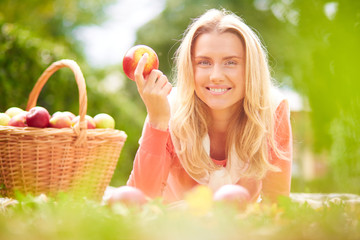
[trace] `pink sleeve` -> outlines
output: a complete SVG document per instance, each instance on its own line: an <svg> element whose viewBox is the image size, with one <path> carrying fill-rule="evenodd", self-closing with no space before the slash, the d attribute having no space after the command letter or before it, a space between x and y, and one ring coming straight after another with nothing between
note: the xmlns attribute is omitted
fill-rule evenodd
<svg viewBox="0 0 360 240"><path fill-rule="evenodd" d="M133 169L127 182L127 185L138 188L144 192L149 197L153 198L161 196L168 176L171 160L170 154L167 150L167 145L170 135L168 131L162 131L154 128L146 121L141 139L140 146L136 154L133 165Z"/></svg>
<svg viewBox="0 0 360 240"><path fill-rule="evenodd" d="M290 192L291 178L292 150L292 136L290 120L289 113L289 109L288 102L284 99L277 108L275 118L275 140L279 148L287 159L283 159L277 156L273 150L270 150L270 162L276 166L280 168L280 172L269 172L265 177L262 182L262 189L263 197L271 200L272 201L276 201L278 196L282 195L285 196L289 196Z"/></svg>

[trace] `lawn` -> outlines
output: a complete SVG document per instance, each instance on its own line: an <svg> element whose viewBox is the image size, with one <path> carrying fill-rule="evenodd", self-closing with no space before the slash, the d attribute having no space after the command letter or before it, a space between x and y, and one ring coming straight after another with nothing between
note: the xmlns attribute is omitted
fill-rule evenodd
<svg viewBox="0 0 360 240"><path fill-rule="evenodd" d="M47 197L17 196L16 201L2 198L0 204L0 239L12 240L25 239L120 239L169 239L173 240L198 239L310 239L360 239L360 206L358 202L344 201L338 199L334 201L325 201L321 204L301 203L293 198L280 198L278 204L257 203L249 205L242 212L226 204L212 202L205 190L200 190L189 193L184 202L175 204L165 205L158 199L152 200L141 207L137 206L129 207L119 203L111 207L102 203L85 199L75 199L65 194L59 195L56 199Z"/></svg>

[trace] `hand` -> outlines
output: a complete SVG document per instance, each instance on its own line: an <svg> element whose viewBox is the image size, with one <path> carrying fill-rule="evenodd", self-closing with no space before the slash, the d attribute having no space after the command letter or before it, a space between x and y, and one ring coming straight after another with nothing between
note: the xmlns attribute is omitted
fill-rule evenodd
<svg viewBox="0 0 360 240"><path fill-rule="evenodd" d="M167 97L170 92L172 87L167 78L161 71L157 70L153 70L145 80L143 74L144 69L147 59L148 55L146 52L139 61L134 73L135 79L137 86L138 91L146 107L148 113L149 121L152 127L162 130L167 130L170 117L170 106Z"/></svg>

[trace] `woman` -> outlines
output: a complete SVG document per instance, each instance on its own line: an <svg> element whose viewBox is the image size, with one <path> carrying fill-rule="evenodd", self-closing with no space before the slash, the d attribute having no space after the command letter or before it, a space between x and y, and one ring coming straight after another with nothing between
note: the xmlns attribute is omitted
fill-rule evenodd
<svg viewBox="0 0 360 240"><path fill-rule="evenodd" d="M147 109L148 115L135 159L133 169L127 184L139 188L150 197L162 197L167 203L183 199L185 193L199 184L208 186L214 191L227 184L237 184L247 188L253 202L264 197L274 201L281 195L289 195L290 189L292 150L292 142L288 103L279 93L272 84L265 50L256 34L235 14L213 9L208 11L193 22L186 31L176 56L176 89L172 89L167 77L158 70L154 70L145 81L142 74L147 58L147 54L141 59L135 72L138 90Z"/></svg>

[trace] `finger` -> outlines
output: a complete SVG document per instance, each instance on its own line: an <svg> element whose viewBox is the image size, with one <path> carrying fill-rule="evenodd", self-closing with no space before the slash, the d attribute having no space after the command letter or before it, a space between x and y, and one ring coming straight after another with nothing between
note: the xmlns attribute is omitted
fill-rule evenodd
<svg viewBox="0 0 360 240"><path fill-rule="evenodd" d="M168 83L168 79L167 79L166 75L161 74L161 75L156 78L156 80L151 87L153 90L161 94L161 95L165 94L165 97L166 95L163 90L164 86ZM148 80L149 82L149 79Z"/></svg>
<svg viewBox="0 0 360 240"><path fill-rule="evenodd" d="M158 89L162 89L168 82L168 80L166 76L165 75L161 75L158 79L156 83L156 85L160 88Z"/></svg>
<svg viewBox="0 0 360 240"><path fill-rule="evenodd" d="M156 69L152 70L147 79L147 84L152 85L150 86L154 87L158 80L163 74L160 70L154 70Z"/></svg>
<svg viewBox="0 0 360 240"><path fill-rule="evenodd" d="M170 82L167 82L162 89L167 95L169 95L172 89L172 86Z"/></svg>
<svg viewBox="0 0 360 240"><path fill-rule="evenodd" d="M148 53L145 53L141 58L139 61L137 66L134 72L135 81L140 91L143 88L144 82L145 81L143 75L143 74L147 60L148 56Z"/></svg>

